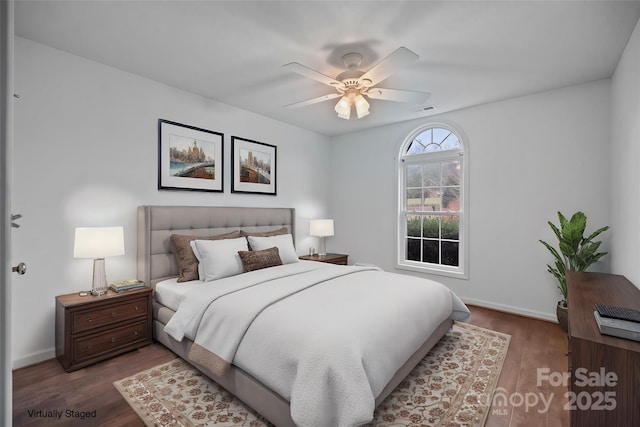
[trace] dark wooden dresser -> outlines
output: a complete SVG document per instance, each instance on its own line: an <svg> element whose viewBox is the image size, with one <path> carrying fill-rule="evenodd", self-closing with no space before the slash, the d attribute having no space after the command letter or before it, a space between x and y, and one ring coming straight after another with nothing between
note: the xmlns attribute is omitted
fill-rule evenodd
<svg viewBox="0 0 640 427"><path fill-rule="evenodd" d="M152 343L152 329L151 288L147 287L118 293L111 291L102 296L80 296L76 293L56 297L56 356L66 371L72 371L127 351L139 348Z"/></svg>
<svg viewBox="0 0 640 427"><path fill-rule="evenodd" d="M569 371L571 376L569 383L569 403L571 426L576 427L595 426L602 427L606 426L627 427L640 426L640 342L615 337L601 334L594 317L595 303L630 308L640 310L640 290L623 276L600 273L589 273L567 272L567 281L569 308ZM611 381L613 372L617 377L617 381Z"/></svg>

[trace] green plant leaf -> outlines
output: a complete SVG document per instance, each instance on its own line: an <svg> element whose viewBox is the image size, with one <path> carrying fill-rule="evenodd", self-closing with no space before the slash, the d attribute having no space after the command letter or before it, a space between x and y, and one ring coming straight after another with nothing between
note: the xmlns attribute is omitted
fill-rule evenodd
<svg viewBox="0 0 640 427"><path fill-rule="evenodd" d="M599 229L594 232L588 237L584 240L588 241L592 241L592 240L603 232L609 229L611 227L607 226L606 226Z"/></svg>
<svg viewBox="0 0 640 427"><path fill-rule="evenodd" d="M560 225L560 228L564 228L565 225L567 221L566 217L560 212L558 211L557 213Z"/></svg>
<svg viewBox="0 0 640 427"><path fill-rule="evenodd" d="M565 226L561 229L562 237L562 242L566 244L570 249L567 253L563 252L566 256L571 256L577 253L581 242L582 242L584 231L586 227L586 217L582 212L578 212L573 215L569 221L565 222Z"/></svg>
<svg viewBox="0 0 640 427"><path fill-rule="evenodd" d="M539 240L554 257L554 266L547 264L547 270L551 274L558 280L558 286L563 296L563 301L566 305L567 300L566 275L567 270L585 271L590 266L601 259L608 252L598 252L601 242L594 242L593 239L610 228L607 226L600 228L585 238L584 233L586 229L587 221L586 215L582 212L575 212L569 220L561 212L557 212L559 223L559 227L554 224L550 221L547 222L557 238L559 251L548 243L542 240Z"/></svg>
<svg viewBox="0 0 640 427"><path fill-rule="evenodd" d="M560 240L562 239L561 233L557 226L550 221L548 221L548 224L552 229L559 241Z"/></svg>
<svg viewBox="0 0 640 427"><path fill-rule="evenodd" d="M539 240L553 255L558 261L562 262L564 260L563 259L556 249L554 248L548 243L542 240Z"/></svg>

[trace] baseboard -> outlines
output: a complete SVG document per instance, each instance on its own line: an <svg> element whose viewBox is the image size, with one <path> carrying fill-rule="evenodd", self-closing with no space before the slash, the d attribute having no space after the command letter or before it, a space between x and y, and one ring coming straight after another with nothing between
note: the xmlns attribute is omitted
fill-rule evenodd
<svg viewBox="0 0 640 427"><path fill-rule="evenodd" d="M18 369L48 360L54 358L55 358L55 348L52 348L41 352L35 353L30 354L25 357L17 359L12 361L12 370Z"/></svg>
<svg viewBox="0 0 640 427"><path fill-rule="evenodd" d="M493 302L471 298L461 298L465 304L469 304L504 312L523 316L557 323L557 319L555 313L549 313L536 311L507 305L499 304Z"/></svg>

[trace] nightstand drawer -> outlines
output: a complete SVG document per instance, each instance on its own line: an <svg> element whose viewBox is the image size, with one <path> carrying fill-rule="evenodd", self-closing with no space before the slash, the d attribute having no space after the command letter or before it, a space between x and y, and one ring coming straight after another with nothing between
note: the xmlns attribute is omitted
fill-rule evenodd
<svg viewBox="0 0 640 427"><path fill-rule="evenodd" d="M145 341L148 339L147 332L147 324L146 319L139 322L104 332L100 334L92 335L81 338L72 338L75 357L74 363L80 362L85 359L99 356L104 353L111 352L118 349L140 341Z"/></svg>
<svg viewBox="0 0 640 427"><path fill-rule="evenodd" d="M144 297L122 304L117 304L97 309L90 309L72 313L72 333L76 333L100 327L124 320L128 319L132 319L138 316L146 315L147 305L147 299Z"/></svg>

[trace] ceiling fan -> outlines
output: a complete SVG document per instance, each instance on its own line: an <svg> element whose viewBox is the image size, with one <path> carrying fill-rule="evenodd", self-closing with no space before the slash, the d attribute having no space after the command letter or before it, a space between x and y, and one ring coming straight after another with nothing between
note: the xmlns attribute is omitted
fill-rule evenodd
<svg viewBox="0 0 640 427"><path fill-rule="evenodd" d="M289 63L283 66L289 70L335 88L337 92L308 100L287 105L283 108L292 109L302 107L332 99L340 98L334 109L340 118L349 120L351 113L351 107L355 106L357 117L361 118L369 114L369 104L365 97L372 99L420 104L426 101L431 93L414 91L382 88L376 85L401 69L417 61L418 55L404 47L400 47L366 72L359 70L363 57L358 53L346 53L342 59L347 70L332 78L296 62Z"/></svg>

